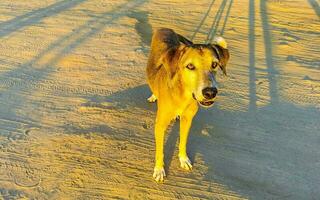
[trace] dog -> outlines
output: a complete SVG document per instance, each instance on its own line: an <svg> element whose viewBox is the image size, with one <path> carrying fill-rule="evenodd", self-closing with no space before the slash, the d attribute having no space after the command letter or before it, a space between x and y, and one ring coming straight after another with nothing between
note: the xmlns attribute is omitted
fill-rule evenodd
<svg viewBox="0 0 320 200"><path fill-rule="evenodd" d="M149 102L157 102L157 111L155 125L155 143L156 147L155 164L153 176L156 182L163 182L166 175L164 168L164 138L166 130L171 121L178 117L180 120L180 130L179 153L180 166L186 170L192 170L192 165L187 153L187 142L189 131L193 118L197 112L199 105L206 108L211 107L214 103L216 96L218 92L217 88L216 75L219 67L226 76L226 66L229 59L229 53L226 41L221 37L217 37L212 44L195 44L181 35L176 33L172 29L164 28L156 30L153 34L151 44L151 49L146 70L148 84L153 94L148 99Z"/></svg>

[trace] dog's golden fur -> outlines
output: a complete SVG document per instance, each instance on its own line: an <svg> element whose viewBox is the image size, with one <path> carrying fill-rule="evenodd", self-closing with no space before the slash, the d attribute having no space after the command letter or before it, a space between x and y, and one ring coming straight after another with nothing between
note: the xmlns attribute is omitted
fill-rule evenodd
<svg viewBox="0 0 320 200"><path fill-rule="evenodd" d="M222 37L218 38L214 44L194 44L190 41L172 30L163 28L156 31L153 35L147 69L147 77L149 86L153 94L148 100L152 102L158 101L158 108L155 126L156 154L156 159L153 177L158 182L162 182L165 175L163 158L164 159L163 151L165 131L172 120L179 116L180 118L180 133L179 156L181 167L187 170L191 170L192 166L187 154L186 147L188 135L192 120L198 109L198 104L205 107L209 107L213 104L215 96L202 95L205 88L212 88L215 83L215 75L219 65L226 75L226 65L229 58L229 53L226 47L226 43Z"/></svg>

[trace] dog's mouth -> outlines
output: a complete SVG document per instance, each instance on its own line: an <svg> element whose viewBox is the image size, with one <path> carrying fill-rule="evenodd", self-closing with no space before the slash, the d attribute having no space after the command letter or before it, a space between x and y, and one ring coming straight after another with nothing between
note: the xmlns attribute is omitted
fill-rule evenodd
<svg viewBox="0 0 320 200"><path fill-rule="evenodd" d="M207 108L212 106L214 104L214 100L213 99L211 100L205 100L201 101L197 100L194 94L192 94L193 98L203 107Z"/></svg>
<svg viewBox="0 0 320 200"><path fill-rule="evenodd" d="M214 104L214 100L210 100L208 101L199 101L199 104L204 107L210 107Z"/></svg>

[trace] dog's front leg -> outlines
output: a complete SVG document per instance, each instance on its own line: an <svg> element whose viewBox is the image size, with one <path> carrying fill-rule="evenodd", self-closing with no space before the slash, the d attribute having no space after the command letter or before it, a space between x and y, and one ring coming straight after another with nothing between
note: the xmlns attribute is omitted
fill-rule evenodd
<svg viewBox="0 0 320 200"><path fill-rule="evenodd" d="M192 165L190 160L187 154L187 143L189 132L189 130L191 126L193 118L196 113L198 109L198 108L197 104L191 104L183 113L180 119L180 136L179 151L179 155L180 165L183 169L190 170L192 169Z"/></svg>
<svg viewBox="0 0 320 200"><path fill-rule="evenodd" d="M163 182L165 174L164 165L164 149L163 151L164 143L164 138L165 132L171 120L169 116L169 115L163 113L159 111L161 109L158 109L155 126L155 133L156 153L156 159L153 177L156 181L157 182Z"/></svg>

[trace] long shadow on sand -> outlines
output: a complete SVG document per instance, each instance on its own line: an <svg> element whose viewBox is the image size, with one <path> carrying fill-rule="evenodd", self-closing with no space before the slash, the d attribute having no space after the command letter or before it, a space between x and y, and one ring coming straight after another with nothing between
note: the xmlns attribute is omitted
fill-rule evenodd
<svg viewBox="0 0 320 200"><path fill-rule="evenodd" d="M315 12L318 17L320 18L320 10L319 3L317 1L313 0L308 0L309 4L311 5Z"/></svg>
<svg viewBox="0 0 320 200"><path fill-rule="evenodd" d="M210 30L207 36L206 42L208 43L212 42L212 41L218 32L218 31L222 17L228 2L227 0L223 0L220 5L219 9L216 14L214 19L211 25ZM225 17L223 20L223 24L221 28L220 29L220 35L222 36L224 33L227 22L233 2L233 0L230 0L229 3L225 16Z"/></svg>
<svg viewBox="0 0 320 200"><path fill-rule="evenodd" d="M212 0L209 6L207 11L201 20L201 22L199 24L191 37L191 41L193 41L195 37L200 30L207 17L208 17L211 10L215 1L216 0Z"/></svg>
<svg viewBox="0 0 320 200"><path fill-rule="evenodd" d="M255 65L255 47L256 43L255 38L255 2L254 0L250 0L249 5L249 32L248 36L249 48L249 92L250 95L249 100L249 110L256 110L257 105L256 104L257 100L256 91L256 87L255 80L256 82Z"/></svg>
<svg viewBox="0 0 320 200"><path fill-rule="evenodd" d="M25 27L36 24L40 22L45 18L52 16L76 6L77 5L85 1L86 0L64 0L53 4L47 7L41 8L37 10L18 16L10 20L0 23L0 37L2 37L19 30Z"/></svg>
<svg viewBox="0 0 320 200"><path fill-rule="evenodd" d="M223 25L220 31L220 35L223 36L224 34L224 33L226 26L230 13L231 8L233 3L233 0L230 0L230 1L225 17L223 23Z"/></svg>
<svg viewBox="0 0 320 200"><path fill-rule="evenodd" d="M233 0L227 1L229 0L223 0L220 5L218 10L215 14L207 35L207 37L205 42L209 43L212 42L212 41L214 37L218 32L219 27L220 23L221 22L223 23L219 33L222 37L223 36L230 13L231 8L233 3ZM193 41L198 33L199 33L201 28L202 28L205 21L208 17L212 9L215 2L215 0L212 0L209 6L207 11L196 28L191 37L190 36L191 41ZM227 8L225 16L222 22L221 19L222 21L222 17L225 10L226 6ZM228 2L230 3L227 7Z"/></svg>

